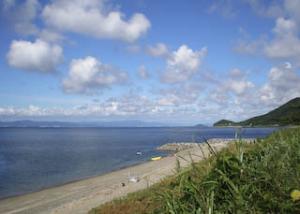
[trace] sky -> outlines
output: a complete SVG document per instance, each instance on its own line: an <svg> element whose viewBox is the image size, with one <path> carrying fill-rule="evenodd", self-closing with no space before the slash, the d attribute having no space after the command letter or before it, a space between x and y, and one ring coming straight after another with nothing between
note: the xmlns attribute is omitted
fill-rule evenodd
<svg viewBox="0 0 300 214"><path fill-rule="evenodd" d="M238 121L267 112L293 98L300 96L300 0L175 0L124 0L120 1L112 0L2 0L1 4L0 27L0 120L24 120L96 121L139 120L183 125L202 124L211 124L223 118Z"/></svg>

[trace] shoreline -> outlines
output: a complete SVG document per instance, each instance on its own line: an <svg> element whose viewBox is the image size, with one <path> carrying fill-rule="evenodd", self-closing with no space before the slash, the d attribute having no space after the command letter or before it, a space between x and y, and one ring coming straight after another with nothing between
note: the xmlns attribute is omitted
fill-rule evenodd
<svg viewBox="0 0 300 214"><path fill-rule="evenodd" d="M65 184L22 195L5 198L0 200L0 213L5 213L9 214L18 213L68 213L77 214L86 213L93 208L111 200L125 196L129 193L144 189L158 182L166 177L174 174L177 157L185 157L188 159L192 157L193 161L199 161L203 159L203 155L209 155L207 145L199 143L190 148L178 151L172 155L167 156L157 161L148 161L106 173L101 175L70 182ZM230 140L226 139L218 139L218 142L213 142L214 139L208 140L217 152L227 146ZM180 164L183 168L187 166L192 162L187 162L180 158L179 158ZM139 182L134 183L129 181L129 176L134 176L139 178ZM125 186L122 186L124 182ZM180 143L174 144L179 145Z"/></svg>
<svg viewBox="0 0 300 214"><path fill-rule="evenodd" d="M0 209L1 207L1 201L13 198L25 196L31 194L37 193L42 191L54 188L62 187L63 186L78 182L86 180L95 178L109 174L115 172L129 168L144 164L145 163L152 161L150 160L143 160L142 162L131 164L127 166L120 167L112 170L107 171L97 175L88 176L80 178L70 181L65 182L60 184L58 184L51 186L42 188L37 190L19 194L0 198ZM169 155L163 156L161 157L163 158L167 157L172 154L170 153Z"/></svg>

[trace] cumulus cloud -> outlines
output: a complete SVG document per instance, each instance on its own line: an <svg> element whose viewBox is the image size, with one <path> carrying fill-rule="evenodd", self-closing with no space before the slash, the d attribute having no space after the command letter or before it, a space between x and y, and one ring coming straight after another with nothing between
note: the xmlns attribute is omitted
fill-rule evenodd
<svg viewBox="0 0 300 214"><path fill-rule="evenodd" d="M247 73L242 71L239 69L235 68L230 71L229 70L228 77L223 79L217 84L217 88L215 92L219 94L219 95L214 94L215 97L224 98L228 99L229 98L228 94L231 93L235 96L240 97L247 96L249 93L255 86L253 82L247 79Z"/></svg>
<svg viewBox="0 0 300 214"><path fill-rule="evenodd" d="M241 95L243 95L248 89L253 88L254 88L254 84L250 81L242 80L228 80L228 82L226 82L225 88L231 91L240 96Z"/></svg>
<svg viewBox="0 0 300 214"><path fill-rule="evenodd" d="M164 106L178 106L185 105L183 106L191 105L195 104L203 93L205 89L202 85L196 82L188 82L178 86L174 86L164 89L159 90L158 104Z"/></svg>
<svg viewBox="0 0 300 214"><path fill-rule="evenodd" d="M53 107L45 108L32 105L24 108L6 107L0 107L0 117L8 116L13 117L30 116L60 116L81 117L94 116L126 118L131 116L134 118L148 118L160 120L162 119L166 120L167 118L177 120L195 121L197 118L202 121L210 121L217 120L223 117L239 121L268 111L295 97L300 96L300 76L290 62L284 65L274 67L270 69L267 82L260 86L253 87L254 83L248 78L248 73L238 69L233 69L227 73L227 75L210 87L212 88L203 87L195 82L189 82L179 85L167 85L168 87L159 90L156 94L144 95L133 93L124 94L104 100L100 99L95 102L69 108L57 108ZM92 77L86 77L83 71L81 78L89 79ZM81 68L95 67L85 64Z"/></svg>
<svg viewBox="0 0 300 214"><path fill-rule="evenodd" d="M264 49L266 56L270 58L281 59L294 59L299 60L300 58L300 40L298 36L298 30L297 25L294 20L289 19L285 19L280 17L276 21L276 25L273 31L275 35L275 38L269 43L267 43Z"/></svg>
<svg viewBox="0 0 300 214"><path fill-rule="evenodd" d="M260 55L273 60L288 61L292 61L296 66L300 65L299 61L300 59L300 45L299 28L299 24L293 19L280 17L276 19L275 27L272 30L273 38L267 38L263 36L256 40L239 39L234 49L236 52L244 54L255 54Z"/></svg>
<svg viewBox="0 0 300 214"><path fill-rule="evenodd" d="M261 114L266 113L271 110L300 95L300 77L295 68L291 63L287 62L284 65L272 67L269 71L267 80L263 85L255 84L248 78L246 73L238 69L234 69L229 72L227 77L222 78L219 82L216 82L215 87L211 88L206 99L206 102L213 106L221 107L220 114L223 112L226 118L236 120L238 121Z"/></svg>
<svg viewBox="0 0 300 214"><path fill-rule="evenodd" d="M69 109L54 107L46 108L48 107L40 107L36 105L30 105L26 107L0 107L0 116L5 117L19 118L28 117L32 118L33 117L62 116L78 116L83 111L80 111L78 107L74 107Z"/></svg>
<svg viewBox="0 0 300 214"><path fill-rule="evenodd" d="M40 8L40 4L39 4L38 0L26 0L20 4L17 4L17 2L13 0L6 0L2 2L3 6L3 12L6 17L11 21L15 30L19 33L27 35L34 34L38 33L38 29L36 26L33 22L37 16L38 13Z"/></svg>
<svg viewBox="0 0 300 214"><path fill-rule="evenodd" d="M269 105L273 106L281 104L293 98L300 96L300 76L289 62L284 65L271 68L268 75L268 79L266 83L260 88L259 93L260 99L265 105Z"/></svg>
<svg viewBox="0 0 300 214"><path fill-rule="evenodd" d="M267 16L275 19L275 26L272 30L273 37L269 38L264 37L266 36L260 36L258 40L251 41L243 39L239 39L234 49L239 53L248 54L256 54L261 55L273 60L292 61L296 66L300 65L299 61L300 59L300 38L299 36L300 18L299 12L300 8L300 1L290 0L277 1L275 0L268 1L250 0L243 0L248 4L249 4L256 13L261 16Z"/></svg>
<svg viewBox="0 0 300 214"><path fill-rule="evenodd" d="M283 65L272 67L268 73L268 79L263 85L256 85L248 79L246 74L240 70L235 69L229 72L228 78L222 81L210 92L208 101L210 100L223 108L229 114L231 107L235 112L235 117L233 113L231 119L237 118L238 120L242 120L237 115L239 113L245 118L251 117L260 114L265 113L286 102L296 97L300 97L300 76L290 62L288 62ZM260 109L256 107L260 105Z"/></svg>
<svg viewBox="0 0 300 214"><path fill-rule="evenodd" d="M95 58L90 56L82 59L76 59L72 61L70 65L68 77L63 81L63 87L66 92L71 93L92 93L96 89L101 89L108 88L113 85L121 83L127 80L127 73L119 71L108 65L104 64Z"/></svg>
<svg viewBox="0 0 300 214"><path fill-rule="evenodd" d="M55 107L41 107L34 105L30 105L26 107L0 107L0 116L13 117L31 117L35 116L40 117L66 116L76 117L85 116L126 116L144 114L151 114L156 111L155 102L149 99L145 96L138 95L134 94L128 94L121 97L114 98L110 98L106 100L99 102L70 107L69 108Z"/></svg>
<svg viewBox="0 0 300 214"><path fill-rule="evenodd" d="M209 91L207 99L209 103L210 102L218 106L222 107L222 112L234 113L241 114L243 109L243 116L247 117L248 116L254 116L249 113L251 109L256 109L255 106L251 106L253 100L257 100L256 86L248 77L248 73L236 68L229 71L225 77L219 78L215 77L216 81L214 83L215 85Z"/></svg>
<svg viewBox="0 0 300 214"><path fill-rule="evenodd" d="M84 119L97 117L102 119L106 118L118 118L119 121L122 118L136 118L156 120L164 122L172 120L177 123L184 122L190 124L194 122L197 123L197 119L203 122L201 123L219 119L223 115L232 116L238 111L232 104L232 108L225 108L225 105L217 106L205 100L199 101L189 105L179 103L175 106L171 98L172 97L163 99L163 97L156 99L141 95L129 94L114 98L110 98L106 100L67 108L59 107L42 107L34 105L31 105L27 107L0 107L0 117L13 119L24 118L42 118L40 117L49 118L84 118Z"/></svg>
<svg viewBox="0 0 300 214"><path fill-rule="evenodd" d="M196 115L200 118L202 114L199 116L199 112L194 107L184 106L178 106L176 109L171 106L167 106L162 103L160 104L155 98L151 98L142 95L129 93L119 97L111 98L95 103L84 104L80 106L76 106L67 108L57 107L40 107L35 105L31 105L27 107L0 107L0 118L31 118L35 117L58 118L72 117L73 118L94 118L95 116L103 118L118 118L119 121L122 118L141 118L145 119L147 118L159 120L165 122L169 119L178 122L181 120L185 120L185 122L191 123L189 115L195 116ZM174 118L174 115L178 116L183 119Z"/></svg>
<svg viewBox="0 0 300 214"><path fill-rule="evenodd" d="M52 72L56 70L56 66L62 61L63 57L63 51L60 46L51 44L39 39L33 42L22 40L15 40L11 43L9 51L7 55L8 64L13 67L29 71L34 71L47 73L48 72Z"/></svg>
<svg viewBox="0 0 300 214"><path fill-rule="evenodd" d="M42 114L41 108L33 105L29 105L29 106L24 108L8 107L0 107L0 116L41 116Z"/></svg>
<svg viewBox="0 0 300 214"><path fill-rule="evenodd" d="M158 43L152 46L150 44L146 49L147 53L151 55L151 56L158 57L167 57L169 55L169 51L167 46L165 44L161 43Z"/></svg>
<svg viewBox="0 0 300 214"><path fill-rule="evenodd" d="M151 25L149 20L142 13L135 13L133 16L126 20L124 14L117 10L109 10L105 5L105 0L88 0L84 1L78 0L73 1L65 0L55 0L43 8L42 16L47 25L62 31L69 31L83 34L95 37L96 38L102 38L119 39L131 42L136 40L148 31Z"/></svg>
<svg viewBox="0 0 300 214"><path fill-rule="evenodd" d="M174 83L183 82L191 78L194 74L198 72L199 69L203 59L206 55L207 53L207 49L203 47L200 51L195 51L191 49L187 46L186 45L182 45L175 51L171 53L167 60L167 66L162 77L162 81L168 83Z"/></svg>

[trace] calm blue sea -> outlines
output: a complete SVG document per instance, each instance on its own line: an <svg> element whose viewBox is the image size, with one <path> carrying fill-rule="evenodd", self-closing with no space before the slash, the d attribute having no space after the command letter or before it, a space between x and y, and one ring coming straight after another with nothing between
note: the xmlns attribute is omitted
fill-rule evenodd
<svg viewBox="0 0 300 214"><path fill-rule="evenodd" d="M36 191L49 187L54 186L81 179L98 175L149 160L150 157L156 155L167 155L154 149L161 144L177 141L190 141L194 139L198 142L202 142L204 138L233 138L235 133L234 128L187 128L181 127L179 128L0 128L0 198L8 197ZM248 129L243 129L242 137L264 137L276 129L271 128L250 128ZM136 151L140 151L144 154L141 156L136 155Z"/></svg>

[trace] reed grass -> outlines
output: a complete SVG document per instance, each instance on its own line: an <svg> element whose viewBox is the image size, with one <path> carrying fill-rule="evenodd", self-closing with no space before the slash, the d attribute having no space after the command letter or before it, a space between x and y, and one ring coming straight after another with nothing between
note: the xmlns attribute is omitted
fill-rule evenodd
<svg viewBox="0 0 300 214"><path fill-rule="evenodd" d="M92 213L159 213L182 214L193 213L198 214L202 213L206 214L221 213L300 213L300 197L298 193L300 189L300 128L291 128L275 132L267 138L262 140L258 140L254 143L244 143L238 136L235 143L230 146L219 153L215 152L208 142L207 143L212 155L197 163L193 163L189 168L182 169L178 164L176 168L177 175L166 179L161 183L139 192L131 194L123 199L111 202L94 209Z"/></svg>

